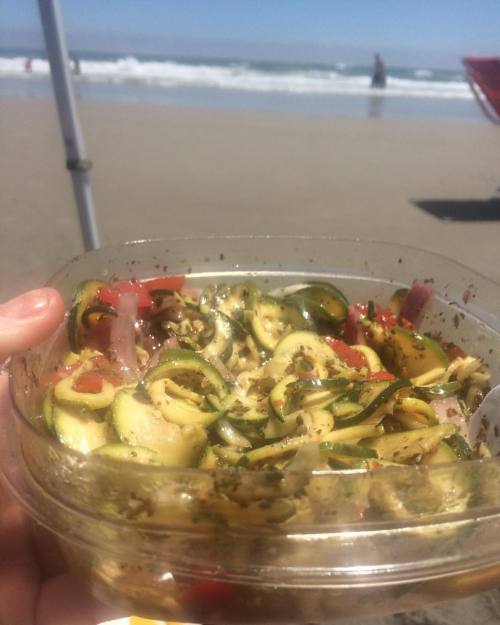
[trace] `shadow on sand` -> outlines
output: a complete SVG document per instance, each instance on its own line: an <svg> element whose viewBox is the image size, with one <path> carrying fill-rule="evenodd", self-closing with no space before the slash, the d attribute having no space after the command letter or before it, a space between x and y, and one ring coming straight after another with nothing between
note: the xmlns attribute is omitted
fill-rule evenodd
<svg viewBox="0 0 500 625"><path fill-rule="evenodd" d="M440 219L456 221L500 221L500 197L483 200L476 200L472 199L462 200L449 199L451 200L413 200L413 204L430 214Z"/></svg>

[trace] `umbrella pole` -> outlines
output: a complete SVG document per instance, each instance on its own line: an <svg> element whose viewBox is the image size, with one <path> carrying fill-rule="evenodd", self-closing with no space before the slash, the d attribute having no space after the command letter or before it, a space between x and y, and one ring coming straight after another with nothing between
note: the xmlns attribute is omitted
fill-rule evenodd
<svg viewBox="0 0 500 625"><path fill-rule="evenodd" d="M50 65L53 87L57 106L60 125L66 153L66 166L71 175L74 193L78 212L81 231L85 250L100 248L100 243L94 208L93 198L89 175L91 163L86 156L84 141L78 118L72 80L70 72L69 59L64 33L64 28L58 0L38 0L39 8L44 35L47 54Z"/></svg>

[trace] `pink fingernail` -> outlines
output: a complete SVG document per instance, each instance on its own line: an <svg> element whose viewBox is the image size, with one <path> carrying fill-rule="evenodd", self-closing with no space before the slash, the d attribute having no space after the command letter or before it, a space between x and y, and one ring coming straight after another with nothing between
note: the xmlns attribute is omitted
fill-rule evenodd
<svg viewBox="0 0 500 625"><path fill-rule="evenodd" d="M49 294L43 289L36 289L23 294L10 300L4 304L0 305L0 316L7 319L26 320L37 317L42 314L49 304L50 298Z"/></svg>

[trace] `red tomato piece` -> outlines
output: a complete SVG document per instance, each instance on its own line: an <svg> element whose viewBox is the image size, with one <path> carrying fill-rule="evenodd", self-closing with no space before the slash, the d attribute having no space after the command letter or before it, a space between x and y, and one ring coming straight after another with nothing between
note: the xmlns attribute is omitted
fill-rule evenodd
<svg viewBox="0 0 500 625"><path fill-rule="evenodd" d="M404 328L412 332L416 331L415 330L415 327L413 323L403 317L399 317L399 325Z"/></svg>
<svg viewBox="0 0 500 625"><path fill-rule="evenodd" d="M99 355L90 359L94 367L91 371L84 372L73 384L73 389L78 392L97 393L102 391L102 384L104 380L116 387L123 383L120 375L113 365L105 356Z"/></svg>
<svg viewBox="0 0 500 625"><path fill-rule="evenodd" d="M99 290L99 298L101 302L107 305L117 307L120 295L126 293L135 293L138 297L138 308L142 310L148 309L152 307L154 302L149 293L147 288L140 282L136 280L130 280L126 281L121 281L112 283L102 287Z"/></svg>
<svg viewBox="0 0 500 625"><path fill-rule="evenodd" d="M367 365L367 361L365 356L363 353L353 349L343 341L332 337L325 337L325 339L329 345L333 350L349 367L360 368Z"/></svg>
<svg viewBox="0 0 500 625"><path fill-rule="evenodd" d="M441 346L444 350L450 362L454 360L459 357L463 358L467 356L466 352L458 346L453 343L449 343L441 342Z"/></svg>
<svg viewBox="0 0 500 625"><path fill-rule="evenodd" d="M367 380L374 381L391 381L397 378L391 373L386 371L379 371L377 372L370 372L366 377Z"/></svg>
<svg viewBox="0 0 500 625"><path fill-rule="evenodd" d="M142 284L146 289L149 293L153 290L161 290L163 289L175 291L180 291L184 285L185 281L185 277L181 275L170 275L172 276L167 276L150 279L142 282Z"/></svg>
<svg viewBox="0 0 500 625"><path fill-rule="evenodd" d="M93 370L84 373L73 383L73 389L79 392L92 392L96 393L102 391L102 380L105 380L116 387L124 383L122 378L114 365L104 356L99 355L90 359L94 366ZM49 384L55 385L60 381L68 377L77 369L81 366L82 362L79 360L73 364L60 366L51 373L44 377L43 384L45 386Z"/></svg>
<svg viewBox="0 0 500 625"><path fill-rule="evenodd" d="M103 379L102 375L96 371L86 371L73 382L73 388L76 392L85 393L98 393L102 391Z"/></svg>
<svg viewBox="0 0 500 625"><path fill-rule="evenodd" d="M224 582L209 580L201 580L191 586L184 594L182 603L187 607L191 606L198 610L203 609L208 611L218 609L231 598L234 592L234 587Z"/></svg>
<svg viewBox="0 0 500 625"><path fill-rule="evenodd" d="M375 321L384 329L395 327L398 323L397 318L394 314L390 309L378 308L375 317Z"/></svg>

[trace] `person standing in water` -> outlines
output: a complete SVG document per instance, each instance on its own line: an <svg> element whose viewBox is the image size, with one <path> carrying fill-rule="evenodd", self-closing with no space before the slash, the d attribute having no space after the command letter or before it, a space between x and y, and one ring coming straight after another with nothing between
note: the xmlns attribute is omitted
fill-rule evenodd
<svg viewBox="0 0 500 625"><path fill-rule="evenodd" d="M76 76L80 76L81 74L81 66L80 61L76 56L73 63L73 74Z"/></svg>
<svg viewBox="0 0 500 625"><path fill-rule="evenodd" d="M371 84L372 88L385 88L386 84L386 71L384 62L380 54L376 52L374 59L374 69Z"/></svg>

